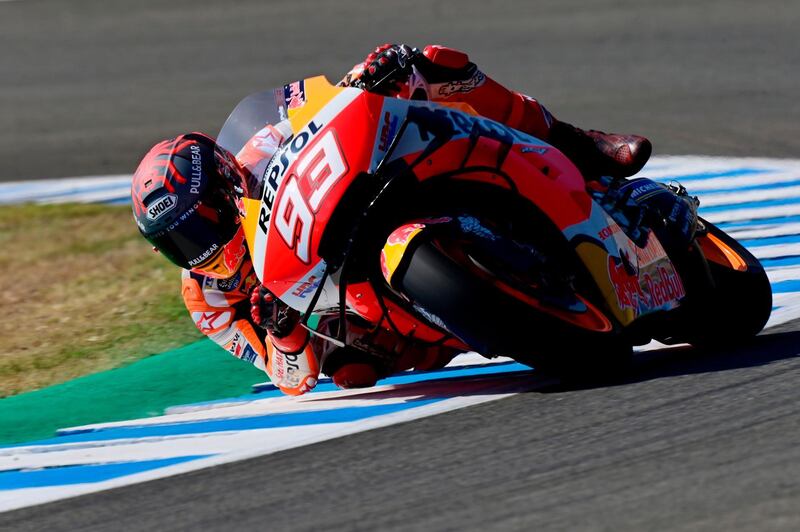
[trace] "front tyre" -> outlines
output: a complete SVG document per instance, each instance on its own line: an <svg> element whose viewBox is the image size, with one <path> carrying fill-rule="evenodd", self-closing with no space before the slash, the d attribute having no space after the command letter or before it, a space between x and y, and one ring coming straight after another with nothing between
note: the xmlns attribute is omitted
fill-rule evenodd
<svg viewBox="0 0 800 532"><path fill-rule="evenodd" d="M507 272L496 272L497 264L469 252L469 243L450 243L421 238L421 243L408 250L404 268L393 279L393 287L411 301L416 310L430 321L454 334L478 352L488 356L500 355L509 356L520 362L564 377L581 379L615 373L627 366L632 354L632 347L623 341L611 321L585 298L570 293L574 301L556 305L530 291L518 274L509 276Z"/></svg>

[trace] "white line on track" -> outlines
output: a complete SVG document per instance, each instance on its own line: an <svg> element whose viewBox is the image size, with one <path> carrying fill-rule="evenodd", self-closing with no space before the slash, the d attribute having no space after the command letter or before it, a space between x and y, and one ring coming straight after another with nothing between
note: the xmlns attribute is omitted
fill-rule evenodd
<svg viewBox="0 0 800 532"><path fill-rule="evenodd" d="M762 259L781 257L796 256L800 255L800 244L776 244L778 245L766 246L762 246L754 247L750 250L757 258Z"/></svg>
<svg viewBox="0 0 800 532"><path fill-rule="evenodd" d="M787 267L769 268L766 271L771 283L776 283L782 281L800 279L800 267L796 266Z"/></svg>
<svg viewBox="0 0 800 532"><path fill-rule="evenodd" d="M739 240L755 239L759 239L778 236L800 235L800 223L775 224L766 224L736 228L732 228L726 232L730 235Z"/></svg>
<svg viewBox="0 0 800 532"><path fill-rule="evenodd" d="M800 197L800 186L787 187L749 191L732 191L723 193L711 194L703 196L701 202L701 206L706 207L722 205L733 205L744 202L772 200L780 199L795 198Z"/></svg>
<svg viewBox="0 0 800 532"><path fill-rule="evenodd" d="M800 215L800 206L796 205L783 205L767 207L735 209L705 214L702 213L702 204L701 207L701 215L713 223L734 222L757 220L761 220L771 218L776 218Z"/></svg>

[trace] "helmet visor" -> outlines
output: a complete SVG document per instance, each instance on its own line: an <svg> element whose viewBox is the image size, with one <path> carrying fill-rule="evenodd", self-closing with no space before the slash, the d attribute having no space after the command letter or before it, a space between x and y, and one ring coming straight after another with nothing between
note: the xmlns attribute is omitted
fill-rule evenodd
<svg viewBox="0 0 800 532"><path fill-rule="evenodd" d="M199 202L162 231L149 238L155 247L167 258L180 267L192 269L208 261L222 250L233 238L239 229L238 212L233 203L226 198L212 206Z"/></svg>

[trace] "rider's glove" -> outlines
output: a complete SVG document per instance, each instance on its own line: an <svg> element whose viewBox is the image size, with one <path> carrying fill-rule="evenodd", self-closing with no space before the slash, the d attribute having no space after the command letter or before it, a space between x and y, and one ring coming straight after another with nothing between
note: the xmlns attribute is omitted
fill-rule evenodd
<svg viewBox="0 0 800 532"><path fill-rule="evenodd" d="M378 47L366 57L362 74L358 77L359 85L369 91L388 96L394 96L401 92L402 86L409 78L413 61L420 55L419 51L403 44L387 44Z"/></svg>
<svg viewBox="0 0 800 532"><path fill-rule="evenodd" d="M299 321L299 313L295 310L282 303L275 295L262 285L258 285L252 290L250 298L250 311L251 317L254 323L265 330L272 336L279 338L283 337L291 333Z"/></svg>

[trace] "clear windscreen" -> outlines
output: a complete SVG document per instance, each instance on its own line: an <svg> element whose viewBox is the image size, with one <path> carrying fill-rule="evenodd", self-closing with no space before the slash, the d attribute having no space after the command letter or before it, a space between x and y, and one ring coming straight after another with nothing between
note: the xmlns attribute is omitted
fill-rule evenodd
<svg viewBox="0 0 800 532"><path fill-rule="evenodd" d="M242 100L226 120L217 137L217 144L233 154L237 154L250 138L267 124L276 124L287 118L287 108L284 93L284 87L251 94Z"/></svg>

